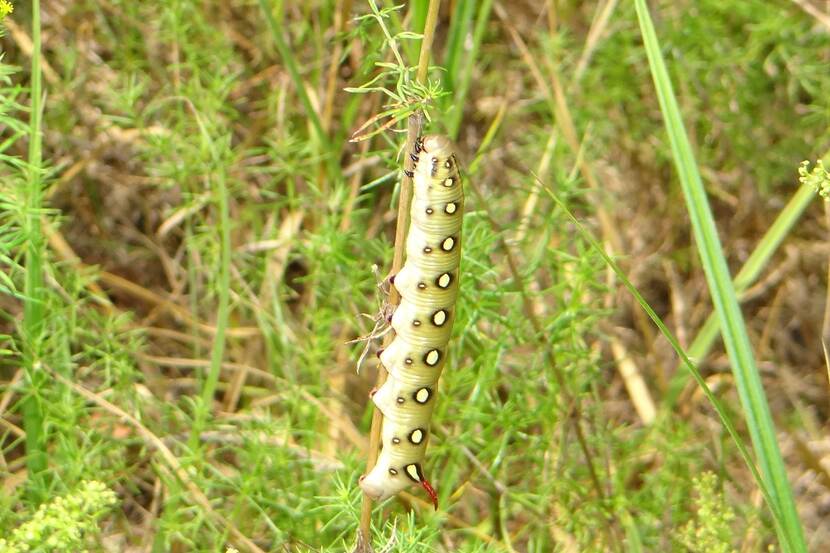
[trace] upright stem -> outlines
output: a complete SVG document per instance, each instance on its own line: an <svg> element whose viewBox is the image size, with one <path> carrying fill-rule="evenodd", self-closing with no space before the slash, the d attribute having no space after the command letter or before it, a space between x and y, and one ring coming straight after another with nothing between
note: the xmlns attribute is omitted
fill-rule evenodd
<svg viewBox="0 0 830 553"><path fill-rule="evenodd" d="M412 180L405 172L402 180L397 217L394 253L391 274L397 273L403 265L405 246L412 192ZM441 0L430 0L421 46L416 81L420 84L426 84L431 48ZM357 550L370 551L371 537L370 533L371 523L372 499L364 493L362 506ZM378 458L382 420L382 414L376 408L373 413L370 435L366 473L372 470ZM422 117L419 112L409 117L405 152L413 151L415 142L420 134ZM395 287L391 287L388 303L393 307L399 305L400 297ZM379 363L376 386L379 387L385 382L387 375L385 368ZM414 163L408 155L404 155L404 164L407 171L414 169ZM391 342L393 338L390 332L384 342L384 346Z"/></svg>
<svg viewBox="0 0 830 553"><path fill-rule="evenodd" d="M24 427L26 434L27 469L30 483L36 482L47 469L47 458L45 450L45 439L39 389L43 379L39 369L43 332L43 282L42 269L44 244L40 222L42 207L42 146L41 126L42 104L40 5L39 0L32 0L32 38L33 46L31 66L30 113L28 159L28 172L26 186L26 208L25 219L27 242L25 260L26 268L24 290L25 295L23 329L23 361L28 382L28 394L23 407Z"/></svg>
<svg viewBox="0 0 830 553"><path fill-rule="evenodd" d="M201 400L196 409L190 437L190 446L193 451L197 450L211 410L223 362L226 344L226 336L229 317L231 246L229 204L228 192L224 169L220 169L215 178L215 190L219 219L220 260L219 281L219 301L216 318L216 332L213 343L210 366L201 391ZM215 164L216 155L212 155L212 160Z"/></svg>

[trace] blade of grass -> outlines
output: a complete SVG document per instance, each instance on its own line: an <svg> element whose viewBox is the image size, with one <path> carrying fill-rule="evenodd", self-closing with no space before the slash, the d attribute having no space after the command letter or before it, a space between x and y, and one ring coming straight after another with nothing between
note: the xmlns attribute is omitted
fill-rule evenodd
<svg viewBox="0 0 830 553"><path fill-rule="evenodd" d="M808 187L800 187L761 239L755 249L734 278L733 285L736 293L741 300L745 292L756 280L782 242L815 196L815 192ZM720 333L720 323L716 313L711 313L686 352L690 358L698 362L708 354ZM671 383L664 404L671 410L686 382L686 372L679 371Z"/></svg>
<svg viewBox="0 0 830 553"><path fill-rule="evenodd" d="M322 122L309 97L299 71L297 62L282 33L266 0L259 0L260 7L266 18L277 50L294 84L296 91L305 111L306 116L310 119L320 145L320 152L329 153L333 151ZM335 179L339 174L339 166L335 155L326 155L326 164L330 177Z"/></svg>
<svg viewBox="0 0 830 553"><path fill-rule="evenodd" d="M200 445L200 438L213 404L213 400L217 387L225 352L227 331L229 318L231 249L229 203L225 169L215 142L196 107L188 99L183 99L185 103L192 111L200 131L203 146L216 172L207 180L212 185L218 210L220 251L218 289L218 304L216 318L216 333L213 340L211 355L210 367L202 385L200 401L197 403L189 443L191 450L196 451Z"/></svg>
<svg viewBox="0 0 830 553"><path fill-rule="evenodd" d="M723 425L735 444L741 457L757 482L760 490L773 514L773 518L777 531L780 527L780 522L782 518L778 513L778 509L772 498L772 492L763 479L747 448L744 444L725 408L711 390L696 366L685 352L677 339L637 289L617 263L613 260L600 243L582 224L557 195L536 176L538 183L571 221L579 233L600 255L635 299L647 315L658 328L689 371L718 415Z"/></svg>
<svg viewBox="0 0 830 553"><path fill-rule="evenodd" d="M427 19L429 0L415 0L410 3L410 29L416 33L423 33ZM412 63L416 59L416 55L421 51L421 40L404 41L404 48L407 55L407 59ZM385 4L387 7L392 5L396 2L387 1ZM400 23L399 19L393 16L393 22L397 20L398 26L400 28Z"/></svg>
<svg viewBox="0 0 830 553"><path fill-rule="evenodd" d="M457 139L467 94L470 86L473 70L488 22L493 0L483 0L477 12L476 21L473 34L472 46L466 63L462 64L463 70L459 78L452 74L453 82L457 86L453 92L453 102L446 116L447 124L447 133L452 140Z"/></svg>
<svg viewBox="0 0 830 553"><path fill-rule="evenodd" d="M447 44L445 50L444 69L445 67L444 79L445 85L447 90L454 90L459 65L463 56L465 37L475 9L475 2L472 0L460 0L456 5L453 13L448 32Z"/></svg>
<svg viewBox="0 0 830 553"><path fill-rule="evenodd" d="M777 528L782 548L794 552L806 551L805 541L781 455L775 436L775 429L743 319L702 182L678 107L653 24L644 0L635 0L635 6L650 67L680 180L709 289L722 327L722 333L753 444L764 479L770 486L771 511L782 518Z"/></svg>
<svg viewBox="0 0 830 553"><path fill-rule="evenodd" d="M23 324L23 360L28 382L28 393L23 405L24 428L26 433L26 460L31 493L37 494L38 484L48 467L45 441L44 416L40 403L40 389L45 382L40 368L44 325L44 300L42 271L44 250L44 242L40 221L42 209L42 137L41 132L42 98L40 6L39 0L32 0L32 35L33 49L31 61L31 75L28 168L26 187L26 231L27 243L25 259L26 267L24 290L25 298Z"/></svg>

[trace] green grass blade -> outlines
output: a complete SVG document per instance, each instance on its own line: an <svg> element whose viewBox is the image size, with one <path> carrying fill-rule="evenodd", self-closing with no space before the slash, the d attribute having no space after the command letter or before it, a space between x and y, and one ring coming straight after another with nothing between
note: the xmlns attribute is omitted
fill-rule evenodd
<svg viewBox="0 0 830 553"><path fill-rule="evenodd" d="M695 380L708 400L715 410L723 425L738 450L739 454L758 483L761 492L773 512L775 522L778 528L780 517L776 513L776 508L769 487L764 481L748 450L744 444L727 411L711 390L696 366L683 349L678 340L637 289L617 263L608 255L600 243L582 224L559 197L548 187L539 181L544 190L572 222L579 233L603 259L612 270L657 327L680 358L683 364Z"/></svg>
<svg viewBox="0 0 830 553"><path fill-rule="evenodd" d="M428 10L429 0L414 0L410 5L410 12L412 20L410 28L414 33L422 33L425 26ZM411 41L405 41L403 46L410 64L414 66L417 62L421 44L421 40L413 40ZM401 27L399 18L393 13L393 21L398 29ZM385 2L386 7L393 6L396 2Z"/></svg>
<svg viewBox="0 0 830 553"><path fill-rule="evenodd" d="M321 120L310 99L305 88L305 84L300 75L297 62L294 57L293 53L286 42L270 8L265 0L260 0L259 3L268 23L276 48L294 84L295 89L307 116L311 122L320 145L321 152L330 152L330 142L322 124ZM339 167L334 156L328 155L326 166L332 178L339 176Z"/></svg>
<svg viewBox="0 0 830 553"><path fill-rule="evenodd" d="M808 187L801 186L797 191L764 235L750 256L734 278L733 287L740 298L756 280L773 255L815 196L815 191ZM720 324L716 314L712 312L707 319L688 349L687 353L692 360L698 361L707 355L720 333ZM688 375L683 371L679 371L670 385L665 402L671 409L685 384Z"/></svg>
<svg viewBox="0 0 830 553"><path fill-rule="evenodd" d="M464 111L464 107L472 78L472 72L478 58L478 54L488 22L493 0L483 0L477 12L472 44L467 62L461 65L463 69L459 76L452 75L455 86L453 93L453 100L446 117L447 123L447 133L453 140L457 139L461 121Z"/></svg>
<svg viewBox="0 0 830 553"><path fill-rule="evenodd" d="M780 544L785 550L796 552L807 551L803 532L775 435L775 429L743 319L702 182L684 126L653 25L644 0L635 0L637 14L659 102L669 137L672 151L711 296L722 327L722 333L753 444L764 479L770 486L771 511L780 519L778 528Z"/></svg>
<svg viewBox="0 0 830 553"><path fill-rule="evenodd" d="M472 18L477 3L472 0L461 0L456 4L448 32L448 36L444 64L445 69L444 78L445 86L447 90L454 90L457 76L459 71L459 65L463 56L466 33Z"/></svg>
<svg viewBox="0 0 830 553"><path fill-rule="evenodd" d="M40 6L39 0L33 0L32 5L32 34L33 48L31 66L31 106L29 128L28 169L25 196L26 200L25 231L27 242L25 259L26 267L24 290L25 299L23 325L23 360L29 386L28 395L23 405L23 419L26 436L26 456L28 476L31 485L40 481L48 467L45 440L44 418L39 390L45 381L39 367L41 359L44 324L43 256L44 252L44 240L40 222L43 198L42 187L42 137L41 130L42 104ZM29 487L33 494L41 486L33 485Z"/></svg>
<svg viewBox="0 0 830 553"><path fill-rule="evenodd" d="M220 243L219 278L217 283L218 291L218 302L216 320L216 331L212 345L210 366L201 388L201 400L197 405L190 437L190 446L193 451L197 450L200 444L200 438L212 409L213 401L217 388L226 349L226 336L230 312L230 292L231 244L231 223L229 209L229 195L226 178L226 171L218 149L223 144L228 144L230 140L222 141L219 146L211 135L198 111L194 109L194 115L200 130L203 145L213 166L217 168L215 176L210 179L219 216L219 226L218 230Z"/></svg>

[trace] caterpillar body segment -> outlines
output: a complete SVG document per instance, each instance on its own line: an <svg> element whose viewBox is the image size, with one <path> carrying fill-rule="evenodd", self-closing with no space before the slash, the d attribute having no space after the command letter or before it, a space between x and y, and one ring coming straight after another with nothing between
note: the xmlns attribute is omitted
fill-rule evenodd
<svg viewBox="0 0 830 553"><path fill-rule="evenodd" d="M386 499L415 484L423 485L437 509L437 496L424 475L423 466L431 415L437 400L437 383L446 360L447 346L455 316L455 303L457 299L464 197L458 166L449 141L445 136L431 135L419 139L411 156L415 164L412 173L414 187L404 267L393 278L392 283L401 295L401 301L390 319L396 338L378 357L390 376L371 399L383 415L382 448L375 467L359 482L365 493L376 500Z"/></svg>
<svg viewBox="0 0 830 553"><path fill-rule="evenodd" d="M445 356L442 350L438 349L439 361L436 365L427 365L422 354L419 358L419 352L401 340L392 342L380 356L380 361L387 370L390 376L399 381L405 382L412 386L425 386L436 382L440 376L445 362Z"/></svg>
<svg viewBox="0 0 830 553"><path fill-rule="evenodd" d="M454 305L459 287L453 285L458 277L457 271L434 270L430 271L418 268L413 265L405 265L395 277L394 285L403 298L415 305L422 307L432 307L436 309L445 305Z"/></svg>

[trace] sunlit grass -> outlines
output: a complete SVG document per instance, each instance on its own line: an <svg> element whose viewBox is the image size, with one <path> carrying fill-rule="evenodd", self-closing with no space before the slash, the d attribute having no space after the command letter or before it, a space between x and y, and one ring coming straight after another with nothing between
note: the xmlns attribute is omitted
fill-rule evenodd
<svg viewBox="0 0 830 553"><path fill-rule="evenodd" d="M653 79L669 138L673 157L685 199L697 246L716 313L721 323L721 333L730 361L757 459L763 478L757 485L765 489L768 505L776 519L780 542L785 551L802 552L807 550L799 518L777 440L776 431L735 290L729 272L707 197L684 125L650 16L644 0L636 0L637 11Z"/></svg>
<svg viewBox="0 0 830 553"><path fill-rule="evenodd" d="M733 6L723 2L661 3L657 32L675 85L674 106L656 98L633 3L618 2L587 56L585 41L605 2L546 1L530 10L488 0L443 2L428 89L399 86L417 64L427 1L393 10L390 2L229 2L209 8L190 2L75 2L67 13L47 13L41 59L7 36L0 74L0 243L3 267L0 459L0 535L7 536L33 518L40 502L60 497L93 478L118 494L118 507L103 516L93 545L119 549L344 551L354 544L361 498L355 482L364 469L374 354L355 372L364 343L346 343L371 332L378 309L378 282L390 265L401 158L405 120L417 105L429 110L428 132L445 132L456 139L469 195L464 225L461 295L425 469L439 490L441 510L433 512L418 492L376 508L372 535L376 551L682 551L698 531L713 547L763 550L778 540L768 511L756 503L759 486L741 458L741 445L749 439L732 381L706 363L725 359L711 346L720 325L708 322L704 285L673 163L681 159L684 178L701 171L717 194L713 217L730 232L706 254L746 262L726 296L733 303L776 262L776 252L795 235L808 241L810 189L795 190L799 161L821 156L830 76L816 69L816 54L830 42L799 9L753 0ZM651 424L638 418L608 348L615 338L644 376L659 413ZM700 397L676 396L670 381L688 382L686 361L675 376L676 358L659 335L651 342L631 310L642 308L654 316L682 358L685 329ZM769 208L756 215L766 234L729 222L734 197ZM35 43L28 9L21 2L10 17ZM597 247L615 237L623 247L606 261ZM688 133L672 126L673 147L666 139L662 118L678 123L682 114ZM348 142L356 130L381 112L388 116L366 127L363 142ZM772 346L765 359L784 365L797 362ZM781 435L800 431L790 419L775 416ZM44 86L31 77L37 62L49 63ZM763 296L744 308L748 316L770 298ZM822 539L821 529L804 519L809 535ZM792 132L793 112L807 115ZM48 371L38 382L36 360ZM632 303L624 285L642 296ZM609 261L626 268L611 275ZM383 10L386 33L374 15Z"/></svg>

